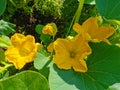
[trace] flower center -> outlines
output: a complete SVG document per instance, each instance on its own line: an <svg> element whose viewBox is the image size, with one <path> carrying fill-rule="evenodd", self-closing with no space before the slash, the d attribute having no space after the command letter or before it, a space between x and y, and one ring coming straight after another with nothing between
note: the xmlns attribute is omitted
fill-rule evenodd
<svg viewBox="0 0 120 90"><path fill-rule="evenodd" d="M19 50L20 55L23 56L27 56L31 51L32 50L28 50L24 48L23 48Z"/></svg>
<svg viewBox="0 0 120 90"><path fill-rule="evenodd" d="M73 58L75 58L76 54L76 52L72 51L70 53L70 57Z"/></svg>

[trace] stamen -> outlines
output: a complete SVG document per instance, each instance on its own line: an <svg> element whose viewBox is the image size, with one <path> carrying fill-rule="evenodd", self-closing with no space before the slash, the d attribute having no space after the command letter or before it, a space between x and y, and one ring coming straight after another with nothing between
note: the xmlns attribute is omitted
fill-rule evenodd
<svg viewBox="0 0 120 90"><path fill-rule="evenodd" d="M70 57L73 58L75 58L76 54L76 52L72 51L70 53Z"/></svg>

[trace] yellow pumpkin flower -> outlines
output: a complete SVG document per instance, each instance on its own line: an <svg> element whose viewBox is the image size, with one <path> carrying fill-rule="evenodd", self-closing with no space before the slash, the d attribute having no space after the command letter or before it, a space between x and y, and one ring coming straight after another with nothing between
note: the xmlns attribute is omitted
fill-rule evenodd
<svg viewBox="0 0 120 90"><path fill-rule="evenodd" d="M50 23L45 26L44 27L42 30L43 35L44 34L47 34L53 36L55 36L57 32L57 29L55 24L54 23Z"/></svg>
<svg viewBox="0 0 120 90"><path fill-rule="evenodd" d="M54 54L53 59L53 60L56 65L61 69L63 69L67 70L72 68L75 70L73 71L82 72L86 72L87 70L87 66L85 60L83 59L87 58L85 57L91 54L91 48L89 46L87 42L82 35L78 35L72 39L71 40L58 38L54 43L55 56Z"/></svg>
<svg viewBox="0 0 120 90"><path fill-rule="evenodd" d="M33 61L35 56L36 56L37 50L37 45L35 44L35 40L33 36L29 35L25 36L21 34L15 33L17 34L14 34L11 38L12 46L9 46L7 50L5 52L6 59L10 62L13 63L16 68L16 69L20 69L24 67L25 64Z"/></svg>
<svg viewBox="0 0 120 90"><path fill-rule="evenodd" d="M73 29L78 33L80 34L84 34L86 36L87 40L90 40L94 42L99 42L104 41L109 44L110 44L109 40L107 38L111 36L114 32L114 28L110 26L100 26L99 28L97 21L94 17L91 17L88 19L81 25L77 23L76 22L73 26Z"/></svg>

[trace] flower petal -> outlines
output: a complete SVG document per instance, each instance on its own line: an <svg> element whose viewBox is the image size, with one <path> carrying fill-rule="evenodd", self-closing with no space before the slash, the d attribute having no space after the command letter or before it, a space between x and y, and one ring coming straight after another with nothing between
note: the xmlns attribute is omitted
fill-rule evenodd
<svg viewBox="0 0 120 90"><path fill-rule="evenodd" d="M97 31L98 27L97 20L93 17L91 17L87 19L82 25L82 27L86 33L88 33L91 37L92 34L96 34L95 31L96 29Z"/></svg>
<svg viewBox="0 0 120 90"><path fill-rule="evenodd" d="M90 33L85 32L84 28L79 24L77 23L76 22L73 26L73 30L77 32L78 34L83 36L86 40L91 40L91 38L89 34Z"/></svg>
<svg viewBox="0 0 120 90"><path fill-rule="evenodd" d="M54 62L59 68L64 69L70 69L72 64L69 57L70 57L69 54L69 47L68 49L69 45L69 41L68 43L69 40L61 39L57 39L54 43L55 54L53 58Z"/></svg>
<svg viewBox="0 0 120 90"><path fill-rule="evenodd" d="M88 46L88 41L85 39L83 35L79 35L78 33L77 37L76 35L72 41L71 39L72 43L71 41L71 47L73 50L77 50L74 52L77 52L77 55L80 57L78 58L83 57L84 57L91 54L92 51L89 45Z"/></svg>
<svg viewBox="0 0 120 90"><path fill-rule="evenodd" d="M28 35L28 37L27 35L19 48L20 54L24 56L25 55L27 55L32 52L34 48L37 48L37 46L36 46L34 37L30 35Z"/></svg>
<svg viewBox="0 0 120 90"><path fill-rule="evenodd" d="M27 57L26 61L27 63L33 61L33 59L36 55L37 49L37 45L35 44L35 40L33 36L29 35L28 34L25 38L25 40L22 44L20 49L19 50L19 54L20 52L21 56L23 56Z"/></svg>
<svg viewBox="0 0 120 90"><path fill-rule="evenodd" d="M94 30L94 33L97 33L95 34L91 34L91 38L92 38L94 42L98 42L103 41L107 38L111 36L114 32L114 28L113 28L109 26L109 27L102 26L100 27L96 30Z"/></svg>
<svg viewBox="0 0 120 90"><path fill-rule="evenodd" d="M16 33L11 37L11 41L12 43L15 47L19 47L21 44L21 43L25 38L25 36L21 34L17 33Z"/></svg>
<svg viewBox="0 0 120 90"><path fill-rule="evenodd" d="M50 43L47 48L48 52L53 52L54 46L54 44L52 43Z"/></svg>
<svg viewBox="0 0 120 90"><path fill-rule="evenodd" d="M25 63L25 58L20 56L19 53L18 49L13 47L14 46L12 46L8 47L8 48L5 52L6 59L10 62L12 62L16 68L16 69L20 69L24 67L22 66L24 66L26 62Z"/></svg>
<svg viewBox="0 0 120 90"><path fill-rule="evenodd" d="M88 69L87 68L86 62L83 60L77 60L77 61L73 63L73 69L78 72L87 72Z"/></svg>
<svg viewBox="0 0 120 90"><path fill-rule="evenodd" d="M57 31L55 30L53 26L54 24L55 23L50 23L45 26L44 27L42 30L43 35L44 34L47 34L53 36L55 35Z"/></svg>
<svg viewBox="0 0 120 90"><path fill-rule="evenodd" d="M73 26L73 30L80 34L83 34L84 32L84 31L81 25L77 23L76 22Z"/></svg>

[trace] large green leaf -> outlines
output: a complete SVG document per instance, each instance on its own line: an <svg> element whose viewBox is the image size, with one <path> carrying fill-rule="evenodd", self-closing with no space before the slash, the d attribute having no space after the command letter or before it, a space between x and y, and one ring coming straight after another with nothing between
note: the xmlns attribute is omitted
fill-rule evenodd
<svg viewBox="0 0 120 90"><path fill-rule="evenodd" d="M3 12L5 11L7 1L5 0L0 0L0 15L4 13Z"/></svg>
<svg viewBox="0 0 120 90"><path fill-rule="evenodd" d="M88 58L87 62L88 70L86 73L75 72L72 70L62 70L58 69L56 65L52 64L54 65L50 68L50 77L49 75L50 89L53 90L86 90L106 90L108 87L109 86L117 82L120 82L120 48L115 46L104 44L106 43L101 43L97 44L91 44L92 52L92 53Z"/></svg>
<svg viewBox="0 0 120 90"><path fill-rule="evenodd" d="M49 90L47 80L39 73L32 71L24 71L22 72L10 77L11 78L1 79L0 82L0 90Z"/></svg>
<svg viewBox="0 0 120 90"><path fill-rule="evenodd" d="M95 0L96 2L97 8L99 13L104 17L108 19L115 19L120 20L120 0Z"/></svg>

